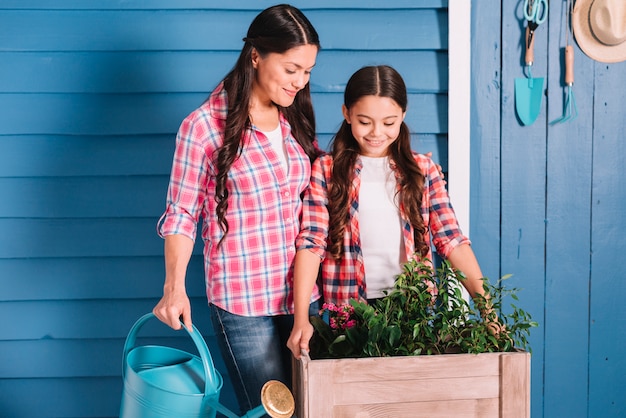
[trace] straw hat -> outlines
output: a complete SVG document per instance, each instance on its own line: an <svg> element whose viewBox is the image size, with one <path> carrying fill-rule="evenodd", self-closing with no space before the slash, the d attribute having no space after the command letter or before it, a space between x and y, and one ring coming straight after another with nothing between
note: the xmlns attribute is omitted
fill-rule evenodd
<svg viewBox="0 0 626 418"><path fill-rule="evenodd" d="M590 58L602 62L612 63L626 60L626 0L576 0L572 17L572 25L575 38L579 46Z"/></svg>

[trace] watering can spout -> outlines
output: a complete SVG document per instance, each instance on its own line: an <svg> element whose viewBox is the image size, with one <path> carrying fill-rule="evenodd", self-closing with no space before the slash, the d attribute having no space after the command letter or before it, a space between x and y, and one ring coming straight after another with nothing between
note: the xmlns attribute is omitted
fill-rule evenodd
<svg viewBox="0 0 626 418"><path fill-rule="evenodd" d="M282 382L275 380L271 380L266 382L261 391L261 400L262 404L250 410L244 415L240 417L222 405L215 399L208 399L210 407L221 413L229 418L260 418L268 415L272 418L291 418L295 411L295 401L291 392Z"/></svg>

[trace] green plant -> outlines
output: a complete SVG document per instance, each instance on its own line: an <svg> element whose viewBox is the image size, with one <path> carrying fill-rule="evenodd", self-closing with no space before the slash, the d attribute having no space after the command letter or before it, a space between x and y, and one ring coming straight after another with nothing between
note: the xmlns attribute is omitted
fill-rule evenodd
<svg viewBox="0 0 626 418"><path fill-rule="evenodd" d="M324 304L325 316L310 318L316 332L311 344L311 357L316 358L331 358L466 353L503 352L519 349L530 351L527 338L531 328L537 326L528 313L513 304L510 311L503 311L503 299L517 300L517 288L507 289L503 283L510 275L502 278L494 286L486 279L482 280L485 296L468 303L462 296L461 283L464 278L460 272L454 269L445 260L435 272L429 263L410 261L403 266L403 273L397 276L394 287L373 305L352 299L348 305L339 306ZM494 323L498 323L502 326L500 332L494 332Z"/></svg>

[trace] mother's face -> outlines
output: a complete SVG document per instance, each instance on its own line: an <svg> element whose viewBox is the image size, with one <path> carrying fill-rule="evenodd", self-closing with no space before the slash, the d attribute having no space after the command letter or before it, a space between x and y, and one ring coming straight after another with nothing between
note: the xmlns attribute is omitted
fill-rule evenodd
<svg viewBox="0 0 626 418"><path fill-rule="evenodd" d="M252 62L256 72L252 94L254 99L262 103L268 104L272 102L285 108L292 104L298 92L305 87L309 81L311 72L315 65L318 49L316 45L302 45L288 50L284 53L269 53L262 56L253 48L252 55Z"/></svg>

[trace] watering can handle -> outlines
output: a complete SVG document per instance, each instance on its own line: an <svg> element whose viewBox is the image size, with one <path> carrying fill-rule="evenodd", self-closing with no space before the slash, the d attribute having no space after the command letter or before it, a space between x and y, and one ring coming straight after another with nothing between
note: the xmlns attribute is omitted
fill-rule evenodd
<svg viewBox="0 0 626 418"><path fill-rule="evenodd" d="M205 372L205 396L208 390L217 386L219 382L211 355L205 342L200 333L194 325L192 324L193 332L191 332L181 323L181 324L191 337L199 353ZM122 374L124 374L128 354L135 345L137 333L142 326L149 320L156 316L152 313L148 313L139 318L130 330L125 343L123 354L123 365Z"/></svg>

